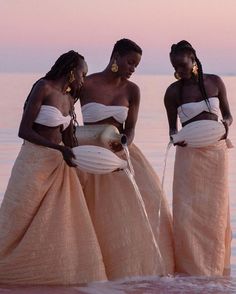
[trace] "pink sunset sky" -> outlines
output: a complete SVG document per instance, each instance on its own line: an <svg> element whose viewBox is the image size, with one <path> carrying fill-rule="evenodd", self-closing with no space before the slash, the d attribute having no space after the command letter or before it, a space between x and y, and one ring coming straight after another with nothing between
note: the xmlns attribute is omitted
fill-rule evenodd
<svg viewBox="0 0 236 294"><path fill-rule="evenodd" d="M221 74L236 74L236 0L116 0L0 0L0 34L1 38L0 61L0 72L44 72L48 71L56 59L64 52L73 49L84 55L89 65L89 73L101 70L105 67L109 59L112 48L116 40L124 37L132 39L143 48L143 57L137 72L148 74L172 74L173 70L170 64L168 55L172 44L184 39L190 41L195 48L206 72Z"/></svg>

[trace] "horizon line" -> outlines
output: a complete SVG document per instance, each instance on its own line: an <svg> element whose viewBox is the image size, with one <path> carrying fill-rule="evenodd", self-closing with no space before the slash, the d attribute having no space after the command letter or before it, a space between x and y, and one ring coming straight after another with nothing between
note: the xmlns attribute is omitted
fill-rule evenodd
<svg viewBox="0 0 236 294"><path fill-rule="evenodd" d="M27 74L45 74L44 72L40 71L1 71L0 69L0 73L1 75L6 74ZM151 72L137 72L139 73L135 73L135 75L139 75L139 76L143 75L145 76L152 75L152 76L156 75L161 76L169 76L173 75L172 73L162 72L155 72L157 73ZM223 72L219 73L220 72L216 73L212 73L214 74L222 76L236 76L236 72ZM93 73L94 72L87 74L89 75ZM205 74L208 74L206 71ZM99 72L98 70L97 72Z"/></svg>

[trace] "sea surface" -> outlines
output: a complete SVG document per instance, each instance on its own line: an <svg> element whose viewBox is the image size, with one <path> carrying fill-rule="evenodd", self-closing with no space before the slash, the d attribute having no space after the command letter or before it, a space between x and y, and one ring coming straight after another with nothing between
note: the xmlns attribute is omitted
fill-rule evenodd
<svg viewBox="0 0 236 294"><path fill-rule="evenodd" d="M231 278L223 278L189 277L178 276L176 277L140 277L132 279L125 279L113 282L93 283L84 286L70 287L26 287L0 288L0 293L13 293L26 294L31 293L60 294L89 293L100 294L145 293L192 293L236 293L236 148L229 149L229 175L231 220L233 235L232 246L231 269ZM147 157L162 180L163 175L165 156L167 145L169 140L168 135L168 126L167 119L163 102L164 93L169 84L175 79L171 76L143 75L136 75L131 79L141 88L141 102L138 121L136 128L135 142ZM38 74L0 74L1 95L0 104L0 203L4 194L13 164L21 146L22 140L18 138L17 133L22 114L22 110L23 104L32 85L42 75ZM236 147L236 77L232 76L223 77L227 90L229 103L235 122L230 129L229 138ZM164 182L164 187L170 206L172 205L172 190L173 170L175 147L171 147L168 156L166 164L166 170ZM77 102L76 109L78 120L81 123L81 116L79 103Z"/></svg>

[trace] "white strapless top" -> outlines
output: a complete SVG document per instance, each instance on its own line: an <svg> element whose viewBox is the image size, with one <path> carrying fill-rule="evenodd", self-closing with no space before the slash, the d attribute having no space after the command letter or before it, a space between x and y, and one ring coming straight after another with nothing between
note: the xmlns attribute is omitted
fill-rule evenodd
<svg viewBox="0 0 236 294"><path fill-rule="evenodd" d="M209 103L207 104L208 103L204 100L197 102L191 102L183 104L177 108L178 113L181 123L183 123L191 119L201 113L205 111L208 112L215 114L218 116L220 111L219 104L219 99L216 97L210 97L212 98L208 98Z"/></svg>
<svg viewBox="0 0 236 294"><path fill-rule="evenodd" d="M63 125L63 130L67 128L69 125L71 121L71 117L70 115L66 116L63 115L59 109L53 106L45 105L41 105L41 107L37 117L36 116L35 123L36 123L50 127L54 127L58 126Z"/></svg>
<svg viewBox="0 0 236 294"><path fill-rule="evenodd" d="M90 102L82 106L81 109L83 118L83 122L86 123L96 122L112 117L121 124L124 123L127 117L129 108L125 106L110 106L99 103L94 102Z"/></svg>

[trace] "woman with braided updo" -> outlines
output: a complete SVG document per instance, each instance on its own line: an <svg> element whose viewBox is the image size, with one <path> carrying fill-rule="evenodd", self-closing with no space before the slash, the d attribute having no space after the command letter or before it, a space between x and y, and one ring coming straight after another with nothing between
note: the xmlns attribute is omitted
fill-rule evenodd
<svg viewBox="0 0 236 294"><path fill-rule="evenodd" d="M49 285L62 284L75 284L106 279L104 267L100 251L79 180L74 167L72 147L76 145L76 140L74 134L74 125L76 121L74 113L74 105L78 92L84 81L87 70L87 65L83 57L76 52L70 51L60 56L47 75L35 83L26 101L18 135L25 141L15 162L8 185L0 210L0 284L19 284L28 285L45 284Z"/></svg>
<svg viewBox="0 0 236 294"><path fill-rule="evenodd" d="M225 136L210 146L196 148L190 147L183 141L177 143L174 172L173 193L173 215L175 248L176 272L194 275L226 275L230 273L230 244L231 238L227 174L227 148L230 147L226 132ZM171 46L170 59L175 71L175 77L179 80L169 86L166 92L164 100L168 118L170 136L178 132L177 121L178 116L183 127L193 122L201 120L209 120L218 121L220 113L226 129L232 124L232 118L227 99L225 86L221 78L215 75L203 73L201 64L193 47L185 40ZM204 137L204 129L202 131Z"/></svg>
<svg viewBox="0 0 236 294"><path fill-rule="evenodd" d="M173 249L172 222L170 211L158 177L148 161L133 142L140 101L140 92L138 86L129 80L141 60L142 50L136 43L128 39L120 39L114 46L109 63L102 72L94 73L87 77L81 91L80 100L84 124L107 124L117 127L119 131L127 136L128 147L132 164L134 168L134 176L141 195L141 200L124 170L118 171L104 175L87 174L80 177L84 193L101 249L108 279L116 279L131 276L160 275L172 274L174 270ZM111 144L111 149L119 156L125 159L121 144ZM146 215L142 205L142 200L145 205Z"/></svg>

